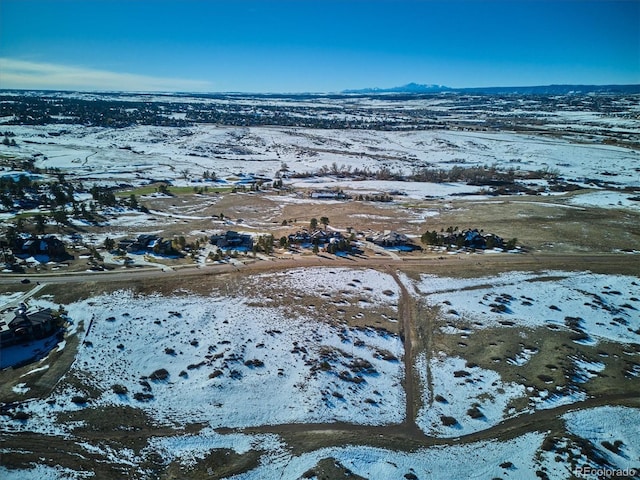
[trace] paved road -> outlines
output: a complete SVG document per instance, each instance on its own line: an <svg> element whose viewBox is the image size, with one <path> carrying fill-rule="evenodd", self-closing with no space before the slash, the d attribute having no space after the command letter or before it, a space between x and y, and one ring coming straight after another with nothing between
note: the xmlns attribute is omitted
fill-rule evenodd
<svg viewBox="0 0 640 480"><path fill-rule="evenodd" d="M4 310L17 308L20 304L24 302L29 298L34 295L46 286L46 284L38 284L28 291L23 294L18 298L4 304L0 304L0 310Z"/></svg>
<svg viewBox="0 0 640 480"><path fill-rule="evenodd" d="M365 267L379 268L389 266L414 268L423 267L425 271L440 270L446 275L461 271L472 270L481 272L485 270L539 270L543 269L566 270L589 270L600 272L635 274L640 271L640 255L620 254L602 254L580 253L568 254L529 253L492 255L485 254L453 255L440 256L436 255L391 258L387 256L375 255L343 258L329 255L302 256L291 259L277 259L273 257L274 261L251 261L245 264L220 264L204 266L198 265L162 269L154 268L131 268L100 272L81 272L51 273L27 275L32 281L36 280L52 284L98 282L128 282L136 279L177 276L203 276L226 273L241 270L249 273L253 271L278 270L302 267L322 266ZM26 275L0 274L0 285L16 284Z"/></svg>

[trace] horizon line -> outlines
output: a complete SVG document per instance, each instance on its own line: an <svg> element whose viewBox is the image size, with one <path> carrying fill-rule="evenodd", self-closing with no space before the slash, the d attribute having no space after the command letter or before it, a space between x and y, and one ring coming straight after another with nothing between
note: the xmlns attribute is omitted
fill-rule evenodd
<svg viewBox="0 0 640 480"><path fill-rule="evenodd" d="M411 82L403 85L391 87L374 87L348 88L338 91L285 91L271 92L249 91L200 91L178 90L144 90L92 89L38 88L6 88L0 87L0 92L36 92L69 93L115 94L164 95L340 95L371 94L420 94L431 93L427 90L423 91L403 91L398 89L412 85L428 87L433 87L432 93L454 93L467 90L498 89L525 89L551 87L640 87L640 83L556 83L521 85L494 85L488 86L454 87L436 84L422 84ZM399 91L389 91L395 89Z"/></svg>

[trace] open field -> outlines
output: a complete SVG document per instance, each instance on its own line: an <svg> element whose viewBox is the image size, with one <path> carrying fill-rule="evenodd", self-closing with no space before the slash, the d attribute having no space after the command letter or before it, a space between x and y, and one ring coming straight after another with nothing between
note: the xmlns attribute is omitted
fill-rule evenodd
<svg viewBox="0 0 640 480"><path fill-rule="evenodd" d="M475 100L438 97L400 103L386 99L317 100L277 100L280 107L311 122L319 109L334 112L336 121L369 118L379 129L217 125L207 122L161 127L141 124L120 128L72 124L10 125L19 147L0 146L2 178L29 172L41 184L0 212L4 270L0 275L0 308L7 316L23 301L33 308L52 308L65 324L62 336L3 346L0 379L0 477L9 479L72 478L197 479L330 478L468 478L470 463L477 478L579 478L578 467L617 469L623 479L640 475L640 211L636 144L637 108L621 99L625 115L554 110L540 99L538 114L522 113L505 98L484 106L493 112L484 125L474 124ZM34 254L11 272L8 232L19 227L26 236L44 230L60 239L69 255L63 259ZM423 245L421 234L471 229L516 240L512 250ZM358 249L340 256L322 248L278 242L324 218L323 231L342 234ZM498 181L418 181L410 175L423 168L449 172L452 167L494 172ZM213 247L211 236L229 229L250 237L257 248L233 252ZM269 111L257 98L194 100L190 110L200 119L226 102ZM116 243L142 235L168 240L173 252L127 251ZM366 239L390 230L422 248L409 252L389 250ZM66 205L47 205L59 190L55 182L73 191ZM441 125L423 129L419 109L429 109ZM398 129L380 128L392 112ZM184 99L173 99L175 112L187 109ZM62 208L70 215L66 221L53 219ZM519 128L504 130L505 118Z"/></svg>

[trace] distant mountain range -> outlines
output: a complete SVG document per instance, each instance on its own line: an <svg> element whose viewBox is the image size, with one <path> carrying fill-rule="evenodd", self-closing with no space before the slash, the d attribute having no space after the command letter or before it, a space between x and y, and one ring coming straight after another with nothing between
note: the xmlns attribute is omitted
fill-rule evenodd
<svg viewBox="0 0 640 480"><path fill-rule="evenodd" d="M409 83L405 85L391 88L375 88L353 89L345 90L340 93L347 94L374 95L377 94L425 94L450 92L455 93L475 93L498 94L541 94L562 95L574 93L631 93L635 94L640 93L640 84L620 85L556 85L534 86L508 87L485 87L463 88L453 88L441 85Z"/></svg>
<svg viewBox="0 0 640 480"><path fill-rule="evenodd" d="M405 85L391 88L369 88L350 90L345 90L340 93L349 94L365 94L388 93L438 93L454 90L443 85L410 83Z"/></svg>

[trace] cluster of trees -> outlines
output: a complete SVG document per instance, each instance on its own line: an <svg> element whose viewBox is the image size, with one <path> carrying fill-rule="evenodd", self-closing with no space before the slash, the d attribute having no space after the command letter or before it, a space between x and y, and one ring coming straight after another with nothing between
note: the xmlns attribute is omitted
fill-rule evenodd
<svg viewBox="0 0 640 480"><path fill-rule="evenodd" d="M257 240L253 245L252 250L254 254L260 252L264 253L267 255L273 253L274 245L274 239L273 235L267 234L269 235L263 235L259 236Z"/></svg>
<svg viewBox="0 0 640 480"><path fill-rule="evenodd" d="M22 200L29 194L37 194L37 184L33 181L29 175L21 175L16 177L4 176L0 177L0 202L6 210L12 209L15 200Z"/></svg>
<svg viewBox="0 0 640 480"><path fill-rule="evenodd" d="M9 131L5 131L3 141L2 140L3 145L8 146L13 146L11 147L17 146L17 144L14 137L16 137L14 133Z"/></svg>
<svg viewBox="0 0 640 480"><path fill-rule="evenodd" d="M460 231L458 227L449 226L446 230L442 229L439 232L435 230L424 232L421 236L421 242L427 245L449 247L454 246L459 249L463 248L476 249L484 249L503 248L506 250L514 250L517 244L517 238L513 238L505 242L500 236L491 233L485 234L483 230L472 229Z"/></svg>
<svg viewBox="0 0 640 480"><path fill-rule="evenodd" d="M392 171L388 166L381 166L378 170L373 170L368 167L359 168L348 165L342 165L338 166L334 161L331 166L323 165L315 171L297 172L291 174L291 178L307 178L321 176L326 176L330 175L339 178L352 178L362 180L398 180L402 181L407 179L401 173Z"/></svg>
<svg viewBox="0 0 640 480"><path fill-rule="evenodd" d="M355 196L355 200L359 201L382 202L384 203L393 201L393 198L390 194L386 193L381 193L379 194L360 194Z"/></svg>
<svg viewBox="0 0 640 480"><path fill-rule="evenodd" d="M205 170L202 175L203 180L208 181L213 181L217 180L217 176L215 172L213 171Z"/></svg>
<svg viewBox="0 0 640 480"><path fill-rule="evenodd" d="M165 183L160 183L156 188L156 192L161 194L168 195L172 195L171 191L169 190L169 186Z"/></svg>
<svg viewBox="0 0 640 480"><path fill-rule="evenodd" d="M352 248L351 241L344 238L342 238L337 241L328 243L325 249L328 253L335 254L338 252L351 252Z"/></svg>
<svg viewBox="0 0 640 480"><path fill-rule="evenodd" d="M47 98L28 95L12 96L0 95L0 116L10 117L6 124L21 125L73 124L119 128L127 127L138 124L161 126L183 127L192 123L172 115L167 115L167 111L174 113L184 113L189 108L187 104L179 104L166 102L127 101L105 98L99 98L90 100L74 98Z"/></svg>
<svg viewBox="0 0 640 480"><path fill-rule="evenodd" d="M31 230L41 234L45 233L50 219L55 222L59 231L61 226L68 225L70 217L82 219L90 222L94 222L100 219L98 211L99 207L114 207L120 205L143 211L148 211L144 206L140 205L135 195L131 194L128 198L119 200L112 189L95 185L88 190L92 197L90 202L76 200L77 194L86 192L81 182L72 183L59 171L47 169L47 173L56 175L56 179L47 183L36 181L31 175L25 174L14 176L0 177L0 207L8 211L13 209L40 208L41 212L31 216L28 226L22 217L17 220L18 230L23 233L29 225Z"/></svg>
<svg viewBox="0 0 640 480"><path fill-rule="evenodd" d="M558 172L547 168L532 172L521 172L519 169L509 168L505 170L499 168L495 165L483 165L466 167L460 166L455 166L450 169L428 168L427 167L417 168L411 174L406 177L406 180L437 183L456 182L463 182L473 185L488 185L509 184L519 179L547 179L551 180L557 178Z"/></svg>
<svg viewBox="0 0 640 480"><path fill-rule="evenodd" d="M535 171L522 171L513 168L501 169L495 165L469 166L454 166L449 169L423 167L415 168L409 175L404 175L400 172L392 171L389 167L383 166L376 170L372 170L368 168L357 168L347 165L338 166L335 162L329 167L324 165L314 171L297 172L290 175L294 178L306 178L331 175L340 178L349 178L363 180L388 180L439 183L462 182L472 185L505 185L514 184L517 180L532 179L558 180L558 171L546 168Z"/></svg>
<svg viewBox="0 0 640 480"><path fill-rule="evenodd" d="M315 231L318 229L318 225L321 224L323 225L323 229L326 229L329 224L329 218L325 216L321 216L319 222L318 219L314 217L310 219L310 225L309 227L311 231Z"/></svg>
<svg viewBox="0 0 640 480"><path fill-rule="evenodd" d="M193 188L193 192L196 194L201 194L208 193L209 191L209 187L206 185L202 187L194 186Z"/></svg>
<svg viewBox="0 0 640 480"><path fill-rule="evenodd" d="M352 115L345 117L343 108L326 106L321 110L304 106L275 104L269 101L248 106L245 101L230 102L230 96L208 96L209 101L201 103L174 101L169 102L155 101L145 101L144 96L139 96L140 100L122 100L103 93L100 98L84 99L79 98L41 97L25 94L8 96L0 94L0 116L8 118L5 124L22 125L72 124L118 128L142 125L185 127L200 123L210 123L233 126L260 126L271 125L328 129L344 129L391 130L421 128L432 128L436 122L423 115L376 115L367 108L352 107Z"/></svg>

